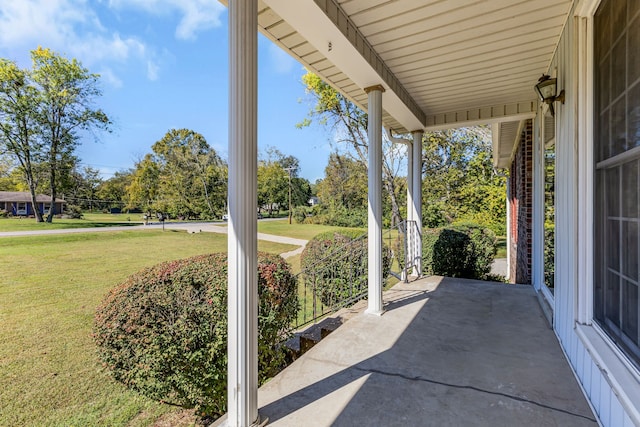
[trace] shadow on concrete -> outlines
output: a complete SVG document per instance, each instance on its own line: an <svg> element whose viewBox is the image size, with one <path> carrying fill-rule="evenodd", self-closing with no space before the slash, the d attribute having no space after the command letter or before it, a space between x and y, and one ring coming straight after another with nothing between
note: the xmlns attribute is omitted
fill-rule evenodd
<svg viewBox="0 0 640 427"><path fill-rule="evenodd" d="M386 312L382 317L360 315L350 320L263 387L259 393L260 413L270 419L270 425L341 426L363 425L412 426L476 425L480 426L531 425L594 426L596 422L561 351L554 334L546 324L531 287L498 284L457 279L430 278L407 284L399 284L385 294Z"/></svg>

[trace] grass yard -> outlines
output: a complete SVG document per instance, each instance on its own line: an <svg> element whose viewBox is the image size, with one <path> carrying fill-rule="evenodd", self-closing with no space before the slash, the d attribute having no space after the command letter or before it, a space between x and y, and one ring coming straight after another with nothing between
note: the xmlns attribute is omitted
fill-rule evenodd
<svg viewBox="0 0 640 427"><path fill-rule="evenodd" d="M500 236L498 237L497 238L497 246L496 244L497 252L494 258L506 258L507 256L507 241L506 237Z"/></svg>
<svg viewBox="0 0 640 427"><path fill-rule="evenodd" d="M258 232L301 239L309 240L318 234L328 231L341 230L349 229L344 227L309 224L288 224L288 219L282 219L284 220L270 221L258 221ZM360 229L358 230L366 231L366 229Z"/></svg>
<svg viewBox="0 0 640 427"><path fill-rule="evenodd" d="M141 230L119 232L0 238L0 376L0 425L13 426L23 425L80 426L100 425L113 426L146 426L161 421L163 425L187 425L194 420L178 409L152 401L128 390L110 378L98 361L91 335L94 310L108 290L133 272L162 261L226 250L226 235L207 233L188 234L183 232ZM292 250L293 246L259 241L259 250L277 253Z"/></svg>
<svg viewBox="0 0 640 427"><path fill-rule="evenodd" d="M139 225L143 224L141 214L84 214L84 219L64 219L54 218L53 223L37 223L34 218L22 218L18 217L8 218L0 218L0 232L9 231L21 231L51 229L85 228L119 226Z"/></svg>

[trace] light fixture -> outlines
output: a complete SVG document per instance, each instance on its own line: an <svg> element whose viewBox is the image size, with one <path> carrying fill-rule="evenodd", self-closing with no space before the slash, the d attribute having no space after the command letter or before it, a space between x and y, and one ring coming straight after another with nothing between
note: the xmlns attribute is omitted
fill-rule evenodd
<svg viewBox="0 0 640 427"><path fill-rule="evenodd" d="M555 114L553 104L555 101L559 101L564 105L565 97L565 91L563 90L557 95L557 78L551 78L549 75L543 74L536 85L535 84L535 89L539 96L540 100L548 104L552 116L556 115Z"/></svg>

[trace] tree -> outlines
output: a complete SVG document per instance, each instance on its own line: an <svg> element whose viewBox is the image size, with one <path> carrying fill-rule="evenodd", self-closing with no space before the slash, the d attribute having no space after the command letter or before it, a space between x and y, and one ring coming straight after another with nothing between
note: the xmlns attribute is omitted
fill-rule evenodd
<svg viewBox="0 0 640 427"><path fill-rule="evenodd" d="M70 60L41 47L31 51L32 70L21 70L14 62L4 59L0 59L0 123L4 151L11 154L19 163L28 185L35 206L35 197L38 180L36 173L37 166L42 165L47 174L52 207L57 197L61 171L69 170L74 158L73 154L80 140L81 134L92 133L98 130L110 130L111 122L103 111L94 107L93 103L101 94L98 84L99 75L90 73L75 59ZM52 208L46 220L51 223L54 213ZM41 215L36 209L36 221L44 221Z"/></svg>
<svg viewBox="0 0 640 427"><path fill-rule="evenodd" d="M133 174L132 170L126 171L119 171L114 174L114 176L100 183L96 193L97 197L107 208L116 207L120 208L126 205L127 197L127 187L131 185Z"/></svg>
<svg viewBox="0 0 640 427"><path fill-rule="evenodd" d="M307 179L299 177L300 166L299 165L299 159L292 155L287 155L283 153L275 147L268 147L266 151L268 158L260 163L264 166L278 164L285 172L290 180L287 184L287 191L290 184L291 196L291 207L303 206L307 206L311 195L311 184ZM264 204L269 204L268 199L273 196L267 196L267 192L272 191L272 195L281 199L282 194L275 195L279 191L274 191L274 187L268 190L265 188L263 192L260 188L259 193L262 191L262 200L266 200ZM259 185L263 184L270 185L265 179L259 181ZM274 170L270 172L275 172L275 168Z"/></svg>
<svg viewBox="0 0 640 427"><path fill-rule="evenodd" d="M498 234L504 234L506 212L505 189L506 179L495 172L492 163L490 131L488 127L475 127L425 133L423 141L423 223L429 227L436 227L456 222L472 221L491 228Z"/></svg>
<svg viewBox="0 0 640 427"><path fill-rule="evenodd" d="M284 205L288 205L288 197L289 181L288 172L284 170L280 163L273 161L263 161L258 165L257 178L257 185L258 207L267 206L270 216L277 205L278 209Z"/></svg>
<svg viewBox="0 0 640 427"><path fill-rule="evenodd" d="M307 90L315 99L315 104L307 118L297 125L301 127L308 126L312 123L312 118L318 117L320 124L330 127L338 137L338 142L347 146L345 154L362 163L367 167L368 163L368 136L367 132L368 116L353 103L313 73L307 72L302 78ZM402 218L400 204L397 196L396 179L399 173L400 161L407 149L404 145L395 144L383 136L383 147L382 182L387 194L387 199L391 205L391 224L394 225L400 222Z"/></svg>
<svg viewBox="0 0 640 427"><path fill-rule="evenodd" d="M75 59L69 60L47 49L39 48L31 52L33 67L31 77L39 92L37 109L38 133L46 150L45 160L48 166L51 195L51 206L54 206L57 193L57 174L66 157L71 155L79 143L81 132L92 132L96 130L110 130L111 121L103 111L94 107L92 102L102 94L98 84L99 75L92 74ZM53 208L47 218L47 222L51 222L54 214Z"/></svg>
<svg viewBox="0 0 640 427"><path fill-rule="evenodd" d="M9 157L5 155L0 155L0 191L18 191L18 184L16 174L19 171L15 168L13 163Z"/></svg>
<svg viewBox="0 0 640 427"><path fill-rule="evenodd" d="M76 166L72 172L62 175L68 177L69 182L65 183L64 187L61 185L60 189L65 188L65 195L66 199L74 204L79 206L83 209L93 210L96 206L98 190L103 181L100 175L100 171L91 167L85 167L80 171Z"/></svg>
<svg viewBox="0 0 640 427"><path fill-rule="evenodd" d="M318 195L321 201L330 205L351 210L360 209L367 210L367 170L363 164L345 156L340 155L336 153L331 153L328 164L325 169L325 178L317 185L318 189Z"/></svg>
<svg viewBox="0 0 640 427"><path fill-rule="evenodd" d="M291 181L292 191L292 204L294 207L301 206L308 206L308 202L312 195L311 184L307 179L299 177L292 177Z"/></svg>
<svg viewBox="0 0 640 427"><path fill-rule="evenodd" d="M226 166L217 154L208 144L202 134L186 129L170 129L164 137L153 145L154 158L158 164L161 181L159 191L162 202L157 206L163 211L178 216L209 218L220 217L224 209L226 197L226 179L227 175Z"/></svg>
<svg viewBox="0 0 640 427"><path fill-rule="evenodd" d="M160 168L153 158L152 154L147 154L142 160L136 163L134 171L131 178L131 182L127 188L128 201L127 206L130 209L139 207L146 212L150 211L153 204L157 197L159 186Z"/></svg>
<svg viewBox="0 0 640 427"><path fill-rule="evenodd" d="M30 80L29 71L20 69L13 61L0 58L0 132L1 153L9 155L16 159L28 185L33 206L37 206L36 199L37 178L35 172L35 164L42 160L43 151L42 140L36 133L38 129L37 113L38 95L38 90ZM37 222L43 222L42 215L36 208L35 213Z"/></svg>

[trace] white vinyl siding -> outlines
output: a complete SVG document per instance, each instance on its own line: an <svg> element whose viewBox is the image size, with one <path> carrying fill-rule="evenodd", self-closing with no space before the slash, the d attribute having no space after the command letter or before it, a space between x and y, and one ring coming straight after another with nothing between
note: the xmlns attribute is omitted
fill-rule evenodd
<svg viewBox="0 0 640 427"><path fill-rule="evenodd" d="M548 73L557 72L558 90L565 89L567 98L564 105L556 102L556 218L556 260L554 328L575 373L602 425L619 427L640 426L640 376L597 324L592 326L594 283L594 224L595 164L598 156L594 151L594 133L591 127L596 108L594 101L594 77L593 40L599 37L593 28L593 15L598 6L599 0L582 0L575 3L576 16L568 20Z"/></svg>

